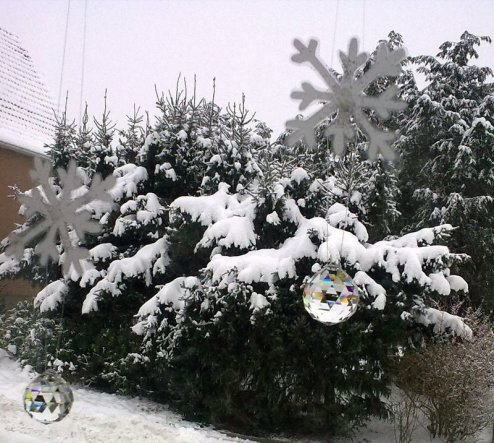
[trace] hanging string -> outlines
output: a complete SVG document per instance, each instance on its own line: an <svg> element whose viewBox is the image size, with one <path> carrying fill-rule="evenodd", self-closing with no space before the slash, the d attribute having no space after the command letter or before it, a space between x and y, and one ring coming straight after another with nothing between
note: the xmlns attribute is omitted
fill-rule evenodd
<svg viewBox="0 0 494 443"><path fill-rule="evenodd" d="M68 0L66 16L66 20L64 38L64 42L62 55L62 59L60 76L58 96L57 105L57 116L60 112L60 104L62 91L63 81L64 68L65 64L66 51L68 36L69 18L70 12L70 8L71 0Z"/></svg>
<svg viewBox="0 0 494 443"><path fill-rule="evenodd" d="M46 332L44 334L44 350L45 360L44 371L46 372L48 365L48 338ZM49 276L48 262L45 267L45 288L48 284Z"/></svg>
<svg viewBox="0 0 494 443"><path fill-rule="evenodd" d="M349 216L350 212L349 209L351 201L351 193L353 186L353 176L356 157L351 151L349 146L347 151L350 158L349 169L349 173L347 189L347 194L345 206L345 218L340 248L340 267L343 267L343 250L344 240L346 232L348 225ZM356 131L355 140L356 145L358 136Z"/></svg>
<svg viewBox="0 0 494 443"><path fill-rule="evenodd" d="M365 34L366 16L366 0L362 0L363 2L362 21L362 49L364 49L365 45Z"/></svg>
<svg viewBox="0 0 494 443"><path fill-rule="evenodd" d="M355 163L357 159L358 131L355 131L355 150L356 151L352 152L349 146L347 152L350 157L349 166L349 173L348 180L346 201L345 208L345 219L341 242L340 249L340 266L344 265L343 264L343 252L344 240L349 220L351 199L353 186ZM364 49L365 43L365 35L366 13L366 0L362 0L362 33L361 37L362 41L362 49Z"/></svg>
<svg viewBox="0 0 494 443"><path fill-rule="evenodd" d="M336 38L339 9L339 0L336 0L336 6L334 19L333 30L333 35L331 53L331 61L330 66L332 70L334 65L333 65L335 49Z"/></svg>
<svg viewBox="0 0 494 443"><path fill-rule="evenodd" d="M61 341L63 333L64 327L64 315L65 301L66 295L65 293L62 297L61 312L60 324L59 326L60 328L57 340L56 350L56 354L55 357L57 361L58 359L61 345Z"/></svg>
<svg viewBox="0 0 494 443"><path fill-rule="evenodd" d="M336 0L336 4L334 18L333 29L332 46L331 48L330 67L332 71L334 68L334 60L337 31L337 27L339 15L339 0ZM327 260L329 261L330 252L329 249L329 226L328 226L326 238L327 254ZM329 153L329 139L326 139L326 148Z"/></svg>
<svg viewBox="0 0 494 443"><path fill-rule="evenodd" d="M81 68L81 75L80 92L79 115L79 123L81 122L82 116L82 109L83 97L84 85L85 63L86 42L87 20L87 10L88 0L85 0L84 7L83 31L82 59Z"/></svg>
<svg viewBox="0 0 494 443"><path fill-rule="evenodd" d="M85 0L84 5L83 31L82 48L81 76L80 89L79 112L79 122L81 125L82 119L82 107L84 91L85 61L86 63L86 47L87 25L87 14L88 0ZM62 298L61 306L60 321L60 329L57 340L56 351L55 359L58 360L61 344L62 334L63 336L64 320L65 294Z"/></svg>

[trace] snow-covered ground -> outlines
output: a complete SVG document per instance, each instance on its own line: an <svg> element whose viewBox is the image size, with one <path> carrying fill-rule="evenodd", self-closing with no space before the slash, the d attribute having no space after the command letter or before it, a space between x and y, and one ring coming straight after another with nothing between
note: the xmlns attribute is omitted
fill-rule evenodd
<svg viewBox="0 0 494 443"><path fill-rule="evenodd" d="M170 443L200 443L229 442L246 443L254 441L230 436L185 420L162 405L147 400L117 396L84 389L74 389L74 404L70 413L63 421L47 425L40 424L23 411L22 397L25 387L33 376L20 368L17 362L12 359L8 353L0 348L0 443L111 443L115 442L136 443L144 442L155 443L165 442ZM362 442L395 443L392 423L377 421L371 423L352 440L337 439L337 443ZM440 443L439 439L431 440L424 428L419 427L416 432L414 442ZM472 440L476 443L490 443L490 429L486 429L483 433Z"/></svg>
<svg viewBox="0 0 494 443"><path fill-rule="evenodd" d="M106 394L84 389L74 389L74 403L70 414L62 421L48 425L44 425L32 419L23 411L22 396L26 385L32 377L25 371L21 370L19 366L4 350L0 349L0 443L41 443L50 442L55 443L138 442L196 443L231 442L241 443L249 441L227 436L221 433L184 420L164 406L146 400L129 398Z"/></svg>

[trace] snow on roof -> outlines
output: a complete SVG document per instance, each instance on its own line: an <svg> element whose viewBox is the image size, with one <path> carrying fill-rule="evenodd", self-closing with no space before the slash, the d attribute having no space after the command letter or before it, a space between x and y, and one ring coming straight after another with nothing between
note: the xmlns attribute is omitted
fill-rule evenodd
<svg viewBox="0 0 494 443"><path fill-rule="evenodd" d="M22 47L17 36L5 30L0 27L0 143L8 148L31 154L45 154L44 144L50 142L53 135L55 120L53 111L54 107L47 90L36 71L34 64L27 50Z"/></svg>

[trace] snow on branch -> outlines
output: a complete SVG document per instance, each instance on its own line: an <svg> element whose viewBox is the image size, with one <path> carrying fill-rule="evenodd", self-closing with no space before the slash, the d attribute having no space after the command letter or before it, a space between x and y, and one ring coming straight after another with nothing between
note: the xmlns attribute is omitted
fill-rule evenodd
<svg viewBox="0 0 494 443"><path fill-rule="evenodd" d="M257 236L255 232L254 224L252 218L248 217L233 216L232 217L219 220L206 229L202 238L196 247L196 251L200 247L208 248L216 244L228 248L232 246L242 249L246 249L256 244Z"/></svg>
<svg viewBox="0 0 494 443"><path fill-rule="evenodd" d="M0 278L4 278L13 275L17 274L20 270L21 266L20 262L26 257L26 249L24 255L20 260L14 257L7 255L4 253L0 253Z"/></svg>
<svg viewBox="0 0 494 443"><path fill-rule="evenodd" d="M433 325L433 331L437 334L450 332L456 335L469 340L473 338L473 333L470 327L466 325L461 317L433 308L420 306L414 311L413 316L416 322L426 326Z"/></svg>
<svg viewBox="0 0 494 443"><path fill-rule="evenodd" d="M328 210L326 214L326 218L330 225L337 228L344 228L350 227L360 241L365 242L368 240L369 236L366 227L358 219L357 215L349 211L348 208L340 203L334 203Z"/></svg>
<svg viewBox="0 0 494 443"><path fill-rule="evenodd" d="M241 204L234 195L228 194L229 185L225 183L220 183L218 187L218 191L214 194L207 196L201 196L197 197L191 196L185 196L177 198L170 206L190 215L194 221L198 221L204 226L209 226L213 223L234 215L242 215L243 211L235 212L241 209Z"/></svg>
<svg viewBox="0 0 494 443"><path fill-rule="evenodd" d="M425 244L428 245L432 244L436 240L448 237L455 228L449 224L444 224L431 228L424 228L418 231L407 234L393 240L385 241L388 244L395 247L417 247Z"/></svg>
<svg viewBox="0 0 494 443"><path fill-rule="evenodd" d="M294 236L288 239L277 249L259 249L235 256L213 255L206 268L211 274L212 282L226 287L231 281L231 272L235 273L238 280L246 283L263 282L271 284L282 278L296 278L296 263L303 258L316 259L320 262L339 262L344 261L360 271L356 274L357 283L365 286L368 294L374 297L373 308L383 310L386 302L386 290L366 274L374 268L379 268L385 271L394 282L411 283L415 281L427 291L433 291L445 295L457 290L469 290L466 283L460 276L450 276L447 263L451 255L447 247L433 244L435 240L449 233L453 229L450 224L426 229L393 240L367 244L367 232L364 226L356 235L334 226L342 224L342 214L347 214L348 210L342 205L335 205L329 212L328 220L318 217L308 219L303 216L293 199L285 199L283 217L297 224L298 228ZM221 214L226 218L216 222L210 227L234 226L239 219L226 211ZM440 270L432 273L427 273L424 266L435 263ZM205 235L201 243L210 245L211 237ZM209 212L218 214L219 208L208 207Z"/></svg>
<svg viewBox="0 0 494 443"><path fill-rule="evenodd" d="M63 297L68 293L68 288L63 280L57 280L47 285L43 290L41 290L37 295L34 301L34 305L40 309L40 312L45 312L51 310L55 310L62 301Z"/></svg>
<svg viewBox="0 0 494 443"><path fill-rule="evenodd" d="M125 235L130 228L137 228L150 225L154 223L158 225L161 224L161 217L166 208L161 205L157 196L153 193L148 193L145 195L139 195L135 200L130 200L122 205L121 204L120 211L121 215L116 221L114 226L113 233L116 237Z"/></svg>
<svg viewBox="0 0 494 443"><path fill-rule="evenodd" d="M144 246L133 256L113 261L109 267L106 276L97 283L90 291L85 298L82 309L83 314L98 310L98 301L102 293L109 293L113 296L117 296L121 294L119 286L124 278L135 278L139 276L144 276L146 285L151 285L152 281L152 276L159 272L163 273L170 260L167 251L169 245L165 236L153 243Z"/></svg>
<svg viewBox="0 0 494 443"><path fill-rule="evenodd" d="M295 278L296 274L295 263L299 260L305 257L316 258L316 246L313 244L308 235L300 235L286 240L284 244L278 249L262 249L250 251L245 254L237 256L223 256L219 254L213 256L206 268L212 271L212 276L213 282L221 282L227 286L228 280L223 278L231 271L238 270L238 279L246 283L259 282L271 283L281 278Z"/></svg>
<svg viewBox="0 0 494 443"><path fill-rule="evenodd" d="M116 168L113 174L116 178L116 183L110 192L116 202L125 197L129 198L138 192L138 185L147 180L148 176L147 171L144 167L133 164L127 164L117 168Z"/></svg>
<svg viewBox="0 0 494 443"><path fill-rule="evenodd" d="M149 334L155 331L157 327L157 317L161 312L161 306L169 307L177 312L184 308L186 299L192 290L200 286L200 280L196 277L178 277L161 288L158 293L141 306L136 316L139 321L131 328L135 333L139 335Z"/></svg>

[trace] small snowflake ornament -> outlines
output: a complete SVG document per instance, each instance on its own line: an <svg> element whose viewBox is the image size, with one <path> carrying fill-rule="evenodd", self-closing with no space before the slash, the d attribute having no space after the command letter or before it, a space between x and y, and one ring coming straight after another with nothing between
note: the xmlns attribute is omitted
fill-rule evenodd
<svg viewBox="0 0 494 443"><path fill-rule="evenodd" d="M369 85L380 77L397 76L401 73L401 62L405 56L405 50L401 48L391 51L383 42L378 48L373 62L365 73L361 68L370 59L366 52L359 52L357 39L353 38L350 42L347 55L341 50L339 54L344 74L339 78L326 68L316 54L318 42L312 38L307 46L297 39L294 40L294 46L299 52L292 56L292 60L297 63L308 62L315 68L328 87L329 91L319 91L306 81L302 85L302 90L292 92L291 97L300 101L299 109L304 110L314 102L322 102L324 106L307 119L287 120L286 127L296 129L288 138L288 144L292 145L303 138L310 147L316 146L314 131L317 124L336 113L336 117L325 130L325 136L332 138L334 152L338 155L344 154L347 142L355 136L354 123L368 138L368 158L375 159L379 153L387 160L392 160L396 157L391 145L395 138L395 134L378 128L371 123L363 109L373 110L379 118L387 119L392 112L404 109L407 105L404 101L397 99L398 88L393 85L377 96L369 96L364 92Z"/></svg>
<svg viewBox="0 0 494 443"><path fill-rule="evenodd" d="M5 252L9 255L21 258L29 244L38 237L42 237L36 246L34 252L39 255L41 264L46 265L48 261L63 262L63 273L67 275L72 267L78 274L82 276L82 268L81 261L89 256L89 251L78 244L89 233L95 234L100 232L101 226L97 221L91 219L91 213L87 205L96 201L112 202L113 198L109 192L116 182L116 178L111 175L103 181L97 173L88 188L84 183L84 179L73 160L69 164L67 170L57 169L60 186L56 185L51 174L51 164L36 157L35 162L35 169L30 172L31 179L36 187L29 191L18 195L22 212L26 219L34 221L32 225L21 231L14 232L9 238L9 246ZM60 256L59 242L64 254Z"/></svg>

